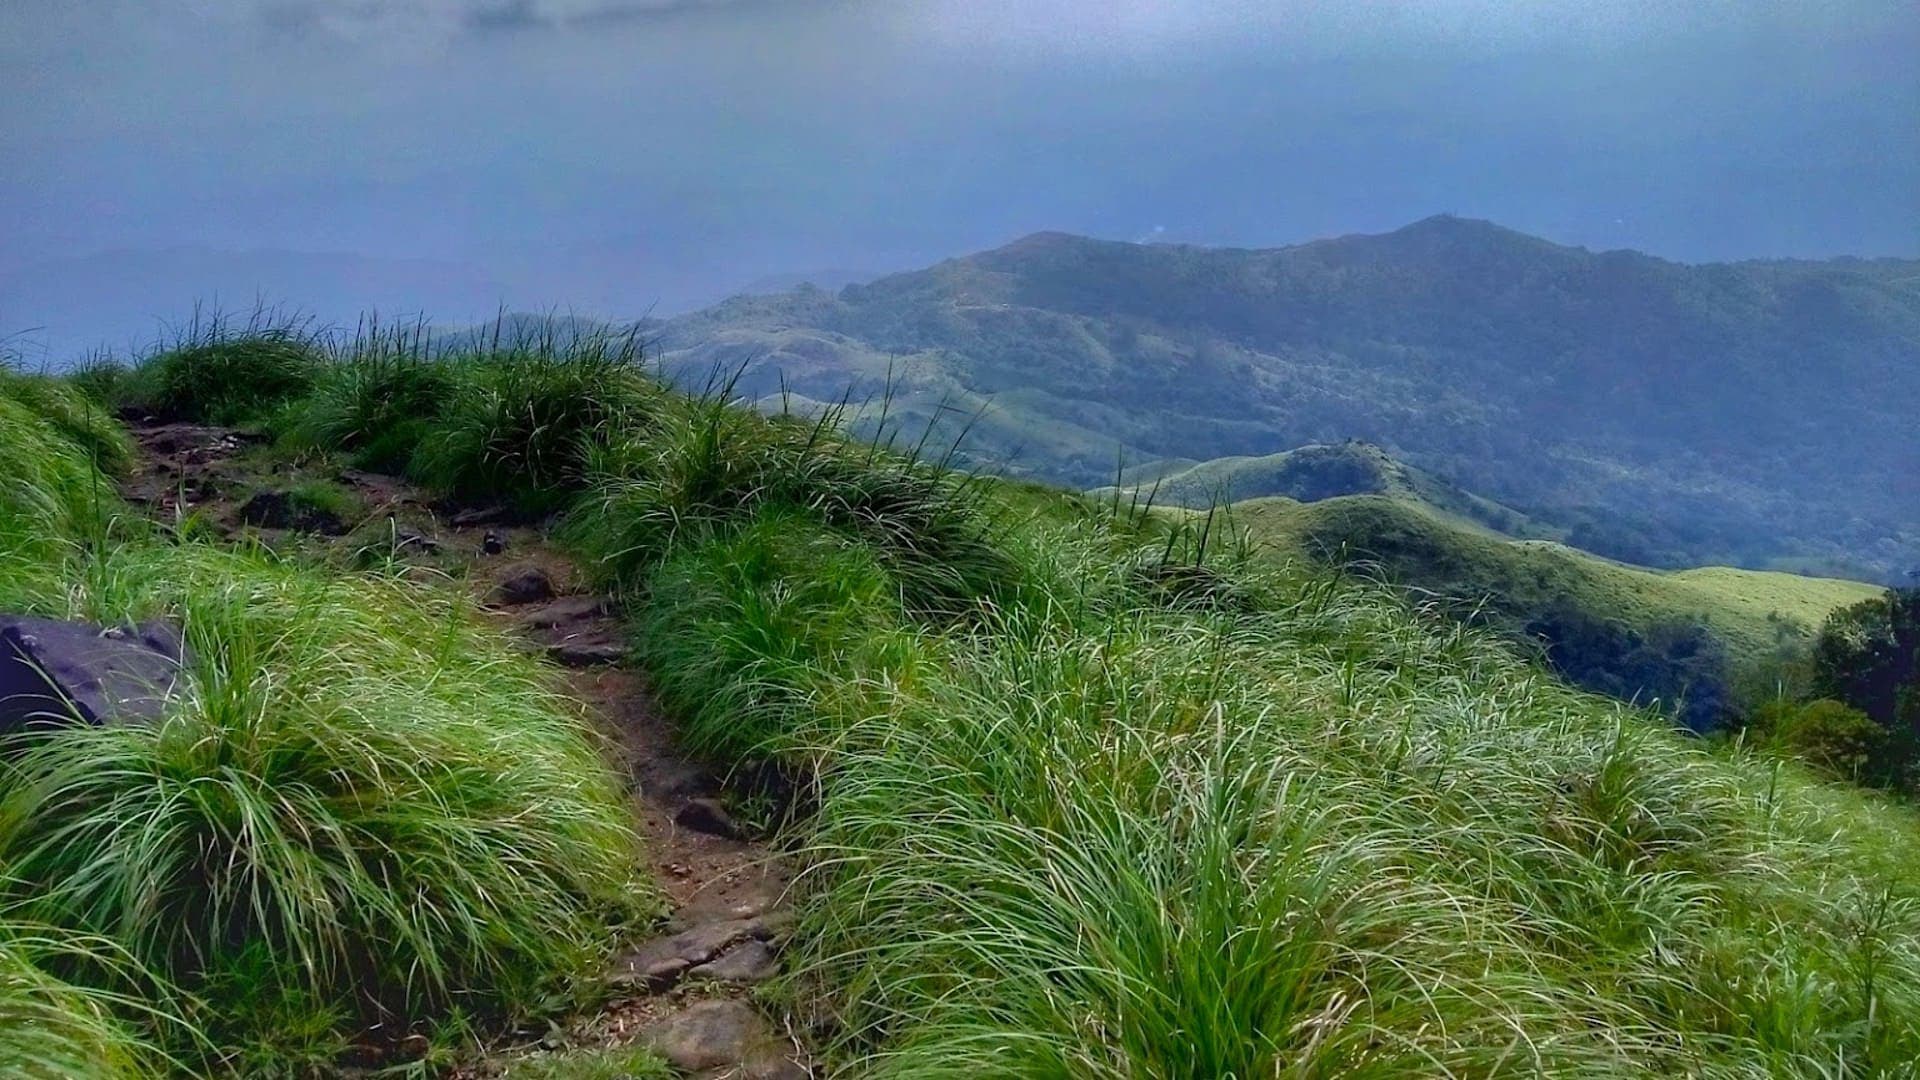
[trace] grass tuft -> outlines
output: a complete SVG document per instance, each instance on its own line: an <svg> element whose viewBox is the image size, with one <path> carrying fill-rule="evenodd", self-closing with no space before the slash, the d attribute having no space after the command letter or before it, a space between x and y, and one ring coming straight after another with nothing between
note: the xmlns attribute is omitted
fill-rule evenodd
<svg viewBox="0 0 1920 1080"><path fill-rule="evenodd" d="M122 475L133 466L135 454L132 440L114 419L108 409L69 383L52 377L28 375L0 368L0 398L9 399L33 413L81 449L98 469L110 475Z"/></svg>
<svg viewBox="0 0 1920 1080"><path fill-rule="evenodd" d="M633 844L620 791L581 724L543 685L536 668L478 626L463 603L395 581L332 578L264 556L161 547L122 549L103 558L51 614L114 622L165 614L182 620L195 659L186 689L162 723L72 731L18 748L0 814L0 854L20 880L24 910L44 923L108 939L190 996L189 1015L221 1045L285 1048L286 1040L312 1042L287 1017L319 1017L336 1031L383 1018L425 1016L453 1005L510 1016L536 1009L592 969L614 926L647 913L648 893L633 884Z"/></svg>
<svg viewBox="0 0 1920 1080"><path fill-rule="evenodd" d="M344 451L361 467L396 472L403 471L437 420L445 413L456 391L459 376L454 365L435 358L424 326L414 325L383 329L376 325L363 327L350 349L322 372L309 399L300 403L284 436L301 445Z"/></svg>
<svg viewBox="0 0 1920 1080"><path fill-rule="evenodd" d="M908 455L847 443L837 431L832 413L812 421L752 414L716 396L678 401L657 416L651 428L612 443L596 461L597 484L570 516L567 532L611 582L635 583L679 545L694 543L765 508L798 510L868 544L910 606L949 616L966 612L984 599L1021 587L1020 566L989 538L995 524L973 484Z"/></svg>
<svg viewBox="0 0 1920 1080"><path fill-rule="evenodd" d="M98 968L113 951L104 945L38 929L10 918L0 918L0 1074L25 1080L69 1080L73 1078L130 1078L149 1075L163 1060L119 1018L132 1004L121 997L65 982L49 973L51 965L72 966L77 963Z"/></svg>
<svg viewBox="0 0 1920 1080"><path fill-rule="evenodd" d="M442 361L456 372L454 387L437 417L424 429L409 470L425 483L464 500L503 499L529 512L551 511L564 505L586 484L589 458L616 432L644 428L661 393L643 371L637 337L632 333L581 336L563 348L540 338L520 338L470 354L453 354Z"/></svg>
<svg viewBox="0 0 1920 1080"><path fill-rule="evenodd" d="M309 393L327 357L324 335L303 318L259 309L242 323L216 313L196 319L176 333L172 343L139 361L129 380L126 404L168 419L223 424L239 424L262 419L284 404Z"/></svg>

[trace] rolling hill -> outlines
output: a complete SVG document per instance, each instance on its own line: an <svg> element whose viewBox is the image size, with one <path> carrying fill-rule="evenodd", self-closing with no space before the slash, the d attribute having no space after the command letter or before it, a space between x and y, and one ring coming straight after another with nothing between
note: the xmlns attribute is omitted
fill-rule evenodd
<svg viewBox="0 0 1920 1080"><path fill-rule="evenodd" d="M1487 626L1509 639L1540 647L1559 674L1582 687L1627 700L1662 699L1699 729L1718 725L1735 685L1779 659L1799 655L1831 611L1880 595L1880 590L1861 582L1714 566L1666 572L1609 560L1556 542L1504 538L1405 495L1359 494L1307 502L1281 497L1253 498L1231 506L1232 521L1273 553L1372 573L1464 620Z"/></svg>
<svg viewBox="0 0 1920 1080"><path fill-rule="evenodd" d="M986 252L831 292L815 288L736 299L653 327L666 368L682 380L735 369L749 398L785 393L801 407L887 387L887 418L905 430L934 423L944 435L966 428L970 460L1078 487L1113 484L1128 462L1268 455L1288 447L1359 439L1555 527L1577 547L1664 567L1710 563L1895 577L1920 560L1920 261L1848 259L1685 265L1634 252L1569 248L1483 222L1437 216L1384 235L1350 236L1270 250L1127 244L1047 232Z"/></svg>
<svg viewBox="0 0 1920 1080"><path fill-rule="evenodd" d="M1231 457L1196 463L1176 459L1157 468L1150 464L1131 471L1121 484L1093 490L1090 494L1097 498L1196 508L1276 496L1307 503L1348 495L1381 495L1418 503L1435 514L1510 536L1537 539L1564 539L1564 535L1527 517L1523 513L1467 491L1444 478L1398 461L1376 445L1352 441L1336 445L1313 445L1272 455Z"/></svg>

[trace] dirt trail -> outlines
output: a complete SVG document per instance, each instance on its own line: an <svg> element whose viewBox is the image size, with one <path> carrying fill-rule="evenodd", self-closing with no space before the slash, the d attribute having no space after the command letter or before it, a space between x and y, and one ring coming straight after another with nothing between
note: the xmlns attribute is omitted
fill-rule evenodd
<svg viewBox="0 0 1920 1080"><path fill-rule="evenodd" d="M648 1043L687 1075L716 1080L801 1080L811 1074L799 1041L750 1004L751 988L779 974L781 947L792 919L783 902L792 870L779 853L733 820L720 776L675 752L671 728L638 673L622 666L624 635L614 601L587 591L580 570L534 526L512 522L499 508L448 508L396 477L350 469L319 473L278 460L244 433L223 427L135 422L129 424L142 455L123 488L126 498L165 522L193 518L226 537L256 536L273 547L368 549L429 574L466 582L486 609L555 663L555 679L608 737L631 787L635 823L651 873L673 910L656 938L637 943L617 958L607 976L614 996L601 1012L575 1018L564 1034L543 1039L546 1051ZM347 490L355 505L350 513L312 505L292 492L316 478ZM520 1051L508 1047L455 1075L497 1076Z"/></svg>

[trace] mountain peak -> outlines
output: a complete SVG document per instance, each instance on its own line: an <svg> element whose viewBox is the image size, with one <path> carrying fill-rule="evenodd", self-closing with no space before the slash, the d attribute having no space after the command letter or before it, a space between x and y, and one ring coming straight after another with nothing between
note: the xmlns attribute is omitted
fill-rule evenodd
<svg viewBox="0 0 1920 1080"><path fill-rule="evenodd" d="M1042 230L1020 237L996 250L1008 253L1020 253L1083 246L1099 242L1090 237L1058 230Z"/></svg>
<svg viewBox="0 0 1920 1080"><path fill-rule="evenodd" d="M1550 247L1560 247L1551 241L1506 227L1489 220L1457 216L1448 212L1423 218L1386 234L1382 238L1425 242L1460 243L1500 243Z"/></svg>

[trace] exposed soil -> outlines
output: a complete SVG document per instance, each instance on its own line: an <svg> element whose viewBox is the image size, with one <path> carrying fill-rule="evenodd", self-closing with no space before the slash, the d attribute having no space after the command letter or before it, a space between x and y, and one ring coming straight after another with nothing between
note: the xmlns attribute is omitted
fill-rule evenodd
<svg viewBox="0 0 1920 1080"><path fill-rule="evenodd" d="M130 419L129 426L141 451L139 464L123 486L125 496L164 522L196 521L221 535L356 560L398 560L411 572L464 582L486 608L532 648L547 653L557 685L580 705L606 737L616 765L630 779L635 826L651 873L672 910L654 939L634 943L610 966L608 1004L523 1047L508 1043L453 1073L463 1077L498 1076L520 1055L647 1042L689 1076L749 1080L796 1080L811 1075L801 1043L777 1021L750 1007L750 988L778 974L780 949L791 920L784 901L793 873L788 861L730 813L730 793L718 774L674 750L673 732L639 673L622 665L625 638L615 602L587 591L584 573L549 541L541 524L518 521L499 507L448 507L400 478L352 469L317 469L270 455L259 439L231 428ZM355 498L356 521L278 513L293 485L318 480L340 486Z"/></svg>

